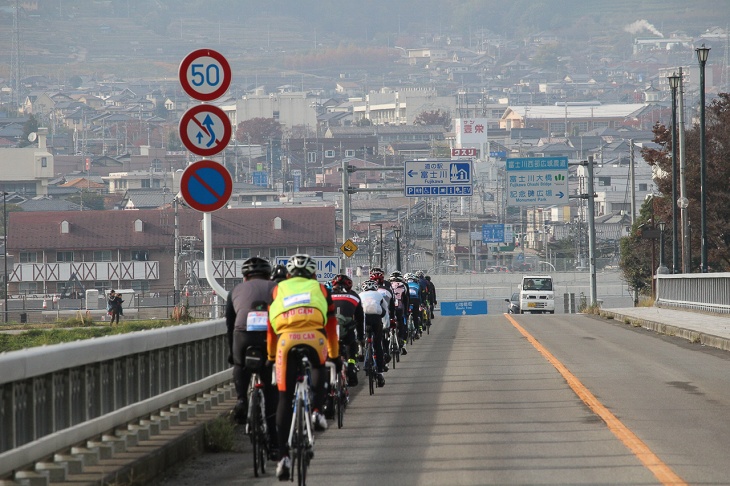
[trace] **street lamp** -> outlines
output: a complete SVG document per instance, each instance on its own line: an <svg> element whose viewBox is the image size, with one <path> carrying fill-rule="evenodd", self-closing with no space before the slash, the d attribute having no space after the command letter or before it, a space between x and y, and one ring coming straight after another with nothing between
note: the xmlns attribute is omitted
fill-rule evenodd
<svg viewBox="0 0 730 486"><path fill-rule="evenodd" d="M705 180L706 176L705 130L705 68L710 49L706 47L703 43L701 47L695 49L700 66L700 167L701 203L701 273L708 273L707 250L707 238L706 207L707 189Z"/></svg>
<svg viewBox="0 0 730 486"><path fill-rule="evenodd" d="M678 234L678 222L677 211L679 203L677 199L677 145L676 141L677 125L677 89L679 85L680 78L675 72L667 78L671 89L672 107L672 132L671 136L672 150L672 240L672 274L680 273L678 265L679 259Z"/></svg>
<svg viewBox="0 0 730 486"><path fill-rule="evenodd" d="M401 270L401 257L400 248L401 228L397 226L394 230L394 236L396 240L396 270L399 271Z"/></svg>

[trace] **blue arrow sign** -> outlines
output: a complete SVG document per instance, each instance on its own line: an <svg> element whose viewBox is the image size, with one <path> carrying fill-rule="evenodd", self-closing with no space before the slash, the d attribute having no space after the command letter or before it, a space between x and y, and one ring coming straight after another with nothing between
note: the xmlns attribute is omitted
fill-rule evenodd
<svg viewBox="0 0 730 486"><path fill-rule="evenodd" d="M337 275L340 263L340 259L339 256L310 256L317 263L317 280L323 283L327 282L331 282L333 278ZM289 257L276 257L275 264L287 265Z"/></svg>
<svg viewBox="0 0 730 486"><path fill-rule="evenodd" d="M417 172L413 170L409 170L408 172L408 176L411 177L415 177L413 176L417 175Z"/></svg>
<svg viewBox="0 0 730 486"><path fill-rule="evenodd" d="M208 132L210 139L206 145L209 148L216 140L215 132L213 130L214 123L209 114L208 113L202 123L206 128Z"/></svg>

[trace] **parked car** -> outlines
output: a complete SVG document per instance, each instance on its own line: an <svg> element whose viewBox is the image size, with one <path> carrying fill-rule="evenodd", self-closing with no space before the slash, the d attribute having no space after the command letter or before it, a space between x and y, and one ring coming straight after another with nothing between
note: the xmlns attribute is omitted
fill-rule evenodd
<svg viewBox="0 0 730 486"><path fill-rule="evenodd" d="M508 267L502 266L489 266L491 267L487 267L484 271L484 273L505 273L509 272L509 271Z"/></svg>
<svg viewBox="0 0 730 486"><path fill-rule="evenodd" d="M520 293L516 292L512 294L511 298L505 300L508 304L507 313L512 314L520 314Z"/></svg>

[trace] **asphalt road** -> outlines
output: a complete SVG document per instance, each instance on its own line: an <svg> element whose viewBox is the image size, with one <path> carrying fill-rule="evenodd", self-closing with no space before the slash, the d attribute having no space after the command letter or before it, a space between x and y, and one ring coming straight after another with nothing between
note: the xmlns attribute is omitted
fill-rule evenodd
<svg viewBox="0 0 730 486"><path fill-rule="evenodd" d="M729 484L730 425L726 414L730 407L730 354L594 317L579 315L521 315L508 317L499 315L437 318L431 334L416 342L397 367L386 374L387 385L370 397L362 386L357 387L342 430L335 427L318 435L308 484L488 485L493 484L683 484ZM170 474L160 485L213 484L269 484L275 481L272 463L266 478L253 478L249 445L241 443L242 452L220 455L207 454Z"/></svg>

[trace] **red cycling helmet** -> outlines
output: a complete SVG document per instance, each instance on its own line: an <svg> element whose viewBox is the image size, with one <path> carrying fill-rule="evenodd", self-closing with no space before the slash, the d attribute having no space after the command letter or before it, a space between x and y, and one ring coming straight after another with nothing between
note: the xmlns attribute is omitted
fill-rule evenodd
<svg viewBox="0 0 730 486"><path fill-rule="evenodd" d="M382 269L378 268L379 267L374 267L370 272L370 280L372 280L378 282L378 284L383 284L384 282L385 275Z"/></svg>
<svg viewBox="0 0 730 486"><path fill-rule="evenodd" d="M332 281L332 286L335 287L339 286L344 288L348 291L352 289L353 282L349 276L343 274L339 274L334 277Z"/></svg>

